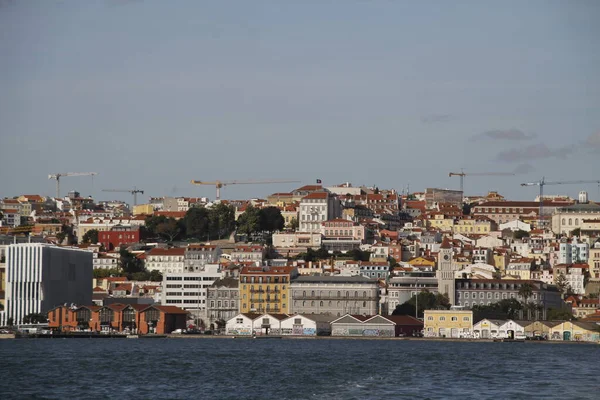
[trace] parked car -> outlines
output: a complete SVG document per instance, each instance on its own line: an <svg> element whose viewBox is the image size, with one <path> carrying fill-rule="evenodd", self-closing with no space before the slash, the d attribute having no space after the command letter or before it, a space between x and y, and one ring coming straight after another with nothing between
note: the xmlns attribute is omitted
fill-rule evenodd
<svg viewBox="0 0 600 400"><path fill-rule="evenodd" d="M180 334L184 333L185 330L181 329L177 329L173 331L172 330L171 334Z"/></svg>

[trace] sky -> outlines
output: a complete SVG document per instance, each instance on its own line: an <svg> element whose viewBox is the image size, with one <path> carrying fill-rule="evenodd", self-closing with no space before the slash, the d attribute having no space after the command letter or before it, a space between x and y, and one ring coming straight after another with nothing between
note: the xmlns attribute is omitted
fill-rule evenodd
<svg viewBox="0 0 600 400"><path fill-rule="evenodd" d="M265 197L270 193L288 191L321 178L324 185L345 183L423 192L426 187L459 188L459 180L448 172L515 173L511 176L466 176L465 193L480 196L493 189L513 200L533 200L539 189L519 186L523 181L600 180L600 1L403 1L399 0L213 1L156 0L32 1L0 0L0 196L34 194L55 195L55 182L48 180L48 173L97 172L98 176L62 178L61 193L76 189L99 200L117 199L131 202L131 195L101 191L136 187L146 191L137 202L147 201L148 196L215 196L214 186L192 186L189 180L298 180L302 183L227 186L222 192L223 199ZM600 200L600 185L594 184L546 186L545 193L574 195L587 189L591 199Z"/></svg>

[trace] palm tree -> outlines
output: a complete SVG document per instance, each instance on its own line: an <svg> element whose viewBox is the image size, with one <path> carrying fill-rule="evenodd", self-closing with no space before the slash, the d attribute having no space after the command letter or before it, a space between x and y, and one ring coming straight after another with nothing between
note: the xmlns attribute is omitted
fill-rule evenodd
<svg viewBox="0 0 600 400"><path fill-rule="evenodd" d="M533 295L533 291L534 287L529 283L525 283L523 284L522 284L519 290L518 295L522 297L524 299L523 303L528 313L528 320L530 317L530 311L531 311L530 307L527 307L528 303L528 298L529 298Z"/></svg>

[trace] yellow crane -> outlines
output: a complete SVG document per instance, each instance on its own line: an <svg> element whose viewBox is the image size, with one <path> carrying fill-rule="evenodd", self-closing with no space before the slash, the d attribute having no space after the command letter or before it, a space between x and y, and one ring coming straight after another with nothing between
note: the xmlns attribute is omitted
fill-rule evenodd
<svg viewBox="0 0 600 400"><path fill-rule="evenodd" d="M60 173L52 174L48 175L48 179L55 179L56 181L56 197L59 198L60 196L60 180L62 177L83 176L93 176L98 174L95 172L68 172L66 173Z"/></svg>
<svg viewBox="0 0 600 400"><path fill-rule="evenodd" d="M220 200L220 189L225 186L231 185L246 184L263 184L286 183L298 183L302 181L294 180L267 180L259 181L255 180L241 181L233 180L235 181L222 181L218 180L214 181L208 181L192 180L191 183L195 185L212 185L216 187L216 200Z"/></svg>

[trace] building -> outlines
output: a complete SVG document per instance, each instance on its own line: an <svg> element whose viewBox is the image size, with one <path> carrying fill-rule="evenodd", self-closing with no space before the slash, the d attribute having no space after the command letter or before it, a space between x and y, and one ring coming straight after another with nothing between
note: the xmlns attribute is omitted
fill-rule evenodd
<svg viewBox="0 0 600 400"><path fill-rule="evenodd" d="M600 279L600 241L597 241L589 251L589 256L588 263L590 267L590 277L593 279Z"/></svg>
<svg viewBox="0 0 600 400"><path fill-rule="evenodd" d="M291 315L281 321L281 335L306 336L330 336L332 331L331 322L335 317L329 315L317 314L305 315L297 314L295 315Z"/></svg>
<svg viewBox="0 0 600 400"><path fill-rule="evenodd" d="M529 220L538 218L539 210L539 202L523 201L490 201L479 204L473 207L471 211L471 215L480 216L484 216L494 221L498 224L505 224L517 220ZM558 202L545 200L543 209L544 215L551 215L554 209L570 204L569 202Z"/></svg>
<svg viewBox="0 0 600 400"><path fill-rule="evenodd" d="M207 327L207 296L208 288L212 286L215 281L223 277L223 273L219 264L205 264L194 272L170 273L163 274L163 289L161 301L162 305L167 305L176 306L188 311L197 319L197 325Z"/></svg>
<svg viewBox="0 0 600 400"><path fill-rule="evenodd" d="M346 314L331 322L332 330L332 336L356 336L379 337L415 336L420 335L423 329L423 322L413 317L405 315L389 316L375 315L371 316Z"/></svg>
<svg viewBox="0 0 600 400"><path fill-rule="evenodd" d="M298 275L298 271L296 267L284 266L282 267L243 267L240 273L240 309L241 313L262 313L266 312L279 313L287 313L289 310L289 293L291 280Z"/></svg>
<svg viewBox="0 0 600 400"><path fill-rule="evenodd" d="M463 195L462 191L444 189L432 188L427 188L425 194L426 207L430 209L441 203L445 203L454 205L462 207Z"/></svg>
<svg viewBox="0 0 600 400"><path fill-rule="evenodd" d="M208 302L207 307L208 321L211 330L222 327L222 322L229 320L239 313L240 306L239 303L239 280L232 277L226 277L216 280L207 290L207 294Z"/></svg>
<svg viewBox="0 0 600 400"><path fill-rule="evenodd" d="M580 242L576 236L570 240L566 239L561 239L559 247L559 253L558 264L584 263L588 262L590 246L587 242Z"/></svg>
<svg viewBox="0 0 600 400"><path fill-rule="evenodd" d="M574 294L582 295L585 294L585 285L586 279L589 275L589 265L581 263L579 264L559 264L554 266L554 276L555 282L561 274L565 277L566 283L570 288Z"/></svg>
<svg viewBox="0 0 600 400"><path fill-rule="evenodd" d="M0 325L6 325L10 321L17 325L23 323L23 317L33 313L40 313L45 314L52 308L58 305L67 303L92 304L92 284L93 256L91 252L82 250L37 243L27 243L25 244L14 244L7 247L6 256L6 288L5 309L0 312Z"/></svg>
<svg viewBox="0 0 600 400"><path fill-rule="evenodd" d="M471 337L473 329L473 313L469 310L424 310L424 337L447 337L452 338Z"/></svg>
<svg viewBox="0 0 600 400"><path fill-rule="evenodd" d="M600 334L599 327L595 322L564 321L566 322L561 322L550 328L549 340L579 341L598 342L600 339Z"/></svg>
<svg viewBox="0 0 600 400"><path fill-rule="evenodd" d="M171 273L183 273L185 268L184 258L186 249L184 248L161 248L155 247L146 254L146 258L145 265L147 270L150 271L156 270L162 274Z"/></svg>
<svg viewBox="0 0 600 400"><path fill-rule="evenodd" d="M365 240L366 231L364 226L349 220L339 218L337 219L325 221L321 225L321 233L323 236L323 244L326 249L332 251L347 251L359 247Z"/></svg>
<svg viewBox="0 0 600 400"><path fill-rule="evenodd" d="M397 306L409 301L412 297L423 291L427 291L437 295L438 291L438 279L431 273L405 273L400 276L390 278L388 285L388 294L387 299L389 313L393 312Z"/></svg>
<svg viewBox="0 0 600 400"><path fill-rule="evenodd" d="M362 314L371 315L379 313L379 289L377 280L370 279L360 276L300 276L292 281L290 286L291 296L290 312L302 314L328 314L336 316L341 316L345 314Z"/></svg>
<svg viewBox="0 0 600 400"><path fill-rule="evenodd" d="M155 305L141 305L112 304L107 306L88 305L84 306L57 306L47 312L49 328L63 332L79 331L112 332L124 332L142 334L165 334L170 333L177 329L184 329L186 325L187 312L178 307Z"/></svg>
<svg viewBox="0 0 600 400"><path fill-rule="evenodd" d="M505 273L512 276L522 280L531 280L531 273L535 266L535 260L532 258L520 258L516 259L510 260L508 264L505 268Z"/></svg>
<svg viewBox="0 0 600 400"><path fill-rule="evenodd" d="M192 272L201 271L203 266L209 263L215 264L219 262L222 253L221 248L215 245L193 244L189 244L185 250L184 257L184 267L186 272Z"/></svg>
<svg viewBox="0 0 600 400"><path fill-rule="evenodd" d="M580 204L582 203L565 206L555 209L552 215L552 231L556 234L565 234L569 235L574 229L582 229L585 220L600 219L600 205L594 203Z"/></svg>
<svg viewBox="0 0 600 400"><path fill-rule="evenodd" d="M455 234L473 234L486 235L498 228L496 222L488 218L480 216L465 216L455 221L451 231Z"/></svg>
<svg viewBox="0 0 600 400"><path fill-rule="evenodd" d="M336 196L326 191L312 192L301 199L300 203L299 220L299 231L303 232L320 233L321 229L321 224L326 221L335 219L341 216L341 206L340 202Z"/></svg>
<svg viewBox="0 0 600 400"><path fill-rule="evenodd" d="M490 319L485 318L473 325L473 334L474 338L488 339L493 338L498 338L499 334L500 326L505 322L504 320Z"/></svg>
<svg viewBox="0 0 600 400"><path fill-rule="evenodd" d="M449 297L450 304L455 305L456 301L454 291L454 286L455 272L458 268L453 262L453 247L450 241L447 237L444 237L442 244L438 253L438 269L437 273L438 287L438 293L445 294Z"/></svg>
<svg viewBox="0 0 600 400"><path fill-rule="evenodd" d="M261 245L237 245L233 250L230 255L231 261L238 262L246 262L248 261L253 262L257 265L261 265L263 261L266 252L265 248Z"/></svg>
<svg viewBox="0 0 600 400"><path fill-rule="evenodd" d="M139 227L117 225L113 227L108 231L104 231L98 232L98 242L103 245L105 249L109 251L122 246L140 242L140 231Z"/></svg>
<svg viewBox="0 0 600 400"><path fill-rule="evenodd" d="M562 309L564 305L561 298L561 295L556 286L543 283L539 281L510 279L506 280L494 279L456 279L456 305L469 309L474 305L489 305L507 299L515 299L519 301L524 301L523 297L518 293L524 284L530 285L532 289L532 295L527 300L547 310L549 308L558 309Z"/></svg>

